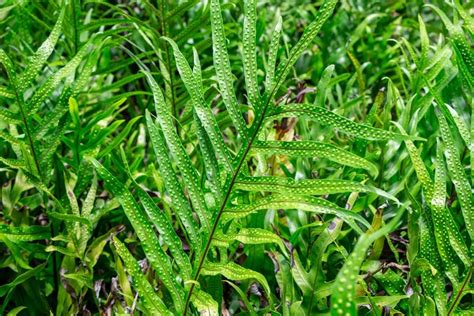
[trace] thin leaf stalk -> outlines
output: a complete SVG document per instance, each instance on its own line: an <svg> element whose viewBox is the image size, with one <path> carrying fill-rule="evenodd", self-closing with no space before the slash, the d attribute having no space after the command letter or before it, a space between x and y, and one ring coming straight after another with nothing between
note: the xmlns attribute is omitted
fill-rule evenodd
<svg viewBox="0 0 474 316"><path fill-rule="evenodd" d="M201 273L203 265L211 246L213 238L216 232L228 201L230 197L237 179L237 178L255 139L259 132L262 125L265 120L266 115L270 107L271 101L276 92L276 88L280 85L277 84L273 86L269 95L265 97L265 105L262 114L257 122L251 128L251 136L246 145L242 146L243 153L238 155L240 158L231 179L228 183L225 195L222 201L212 227L203 252L201 254L196 272L187 295L183 312L183 316L186 316L191 297L197 281ZM282 80L279 76L278 83ZM285 66L286 69L289 66Z"/></svg>
<svg viewBox="0 0 474 316"><path fill-rule="evenodd" d="M26 114L23 106L24 102L22 97L20 97L16 84L14 89L17 102L20 109L20 112L25 129L25 132L27 136L29 145L33 156L33 158L37 172L38 175L41 182L42 176L42 175L38 157L35 148L34 143Z"/></svg>

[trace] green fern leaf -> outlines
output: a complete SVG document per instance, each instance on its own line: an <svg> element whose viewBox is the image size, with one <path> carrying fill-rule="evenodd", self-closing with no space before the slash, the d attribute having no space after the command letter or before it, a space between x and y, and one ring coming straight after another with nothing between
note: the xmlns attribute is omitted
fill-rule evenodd
<svg viewBox="0 0 474 316"><path fill-rule="evenodd" d="M124 262L126 268L132 279L134 285L140 297L143 301L144 306L149 313L160 315L174 315L166 307L163 302L158 296L151 285L143 274L139 265L123 244L115 237L113 237L113 243L117 251L117 252Z"/></svg>
<svg viewBox="0 0 474 316"><path fill-rule="evenodd" d="M166 287L171 293L174 303L178 310L182 310L183 306L183 290L174 277L172 272L173 270L167 256L162 249L150 223L145 213L140 207L129 191L96 160L91 160L98 173L112 193L116 196L123 208L125 213L133 226L140 240L145 253L152 267L154 268Z"/></svg>
<svg viewBox="0 0 474 316"><path fill-rule="evenodd" d="M335 282L333 286L333 293L331 299L331 315L356 315L357 311L355 301L356 292L355 287L360 267L365 259L367 250L374 241L387 234L396 228L404 212L402 208L390 222L375 232L369 230L369 231L360 237L353 251L338 274Z"/></svg>
<svg viewBox="0 0 474 316"><path fill-rule="evenodd" d="M21 169L26 168L26 166L25 161L17 159L13 159L0 157L0 162L1 162L11 168L16 169Z"/></svg>
<svg viewBox="0 0 474 316"><path fill-rule="evenodd" d="M150 115L147 111L146 116L147 125L152 143L166 187L171 198L171 201L175 211L183 224L189 236L189 239L196 251L201 250L201 239L196 221L194 220L191 208L177 179L169 157L167 153L165 142L160 131L152 120Z"/></svg>
<svg viewBox="0 0 474 316"><path fill-rule="evenodd" d="M398 199L380 189L349 180L317 179L306 179L296 180L291 178L268 176L262 177L242 177L236 180L236 188L247 191L261 191L283 193L288 193L298 195L321 195L352 192L372 192L399 203Z"/></svg>
<svg viewBox="0 0 474 316"><path fill-rule="evenodd" d="M317 107L309 104L289 104L276 107L273 113L267 120L270 120L285 117L292 117L304 115L316 120L323 124L334 127L344 133L358 137L363 139L379 141L384 140L391 140L420 139L419 137L404 135L356 123L348 119L338 115L321 107Z"/></svg>
<svg viewBox="0 0 474 316"><path fill-rule="evenodd" d="M445 105L449 111L462 139L467 146L470 147L471 152L474 151L473 144L471 141L471 135L467 124L457 111L447 104L445 104Z"/></svg>
<svg viewBox="0 0 474 316"><path fill-rule="evenodd" d="M250 105L257 109L261 106L259 104L260 96L258 89L256 51L257 53L256 44L257 35L256 32L256 6L257 4L255 0L246 0L244 3L244 14L243 37L242 39L244 44L242 50L244 73L246 84L247 97Z"/></svg>
<svg viewBox="0 0 474 316"><path fill-rule="evenodd" d="M202 125L208 134L210 140L214 147L214 149L219 160L223 162L223 167L227 172L231 172L231 165L230 160L231 160L216 119L209 106L205 105L205 103L201 88L184 56L183 56L175 42L170 39L164 38L169 42L173 49L178 70L189 94L190 94L193 104L195 113L197 114Z"/></svg>
<svg viewBox="0 0 474 316"><path fill-rule="evenodd" d="M0 120L1 120L7 123L16 125L21 123L22 122L21 119L18 118L16 114L4 108L0 107Z"/></svg>
<svg viewBox="0 0 474 316"><path fill-rule="evenodd" d="M195 113L194 116L194 121L197 127L197 135L201 151L204 164L205 171L211 190L215 197L219 197L222 196L222 184L225 180L221 175L219 168L219 164L215 155L214 150L207 134L199 119Z"/></svg>
<svg viewBox="0 0 474 316"><path fill-rule="evenodd" d="M0 97L3 97L9 99L13 99L15 98L15 94L9 90L5 87L0 87Z"/></svg>
<svg viewBox="0 0 474 316"><path fill-rule="evenodd" d="M191 299L194 305L200 314L200 315L207 316L215 316L219 315L218 303L212 298L212 296L205 292L198 289L193 292L193 295Z"/></svg>
<svg viewBox="0 0 474 316"><path fill-rule="evenodd" d="M460 159L460 155L456 146L445 116L437 111L437 115L440 126L440 132L446 148L446 152L445 154L449 171L450 171L452 177L452 181L456 189L461 206L462 212L465 222L466 228L471 239L471 241L474 240L474 215L472 211L474 203L471 187L468 179L465 173Z"/></svg>
<svg viewBox="0 0 474 316"><path fill-rule="evenodd" d="M11 135L0 130L0 138L3 139L8 142L12 145L15 146L19 146L22 142L23 144L22 140L19 139Z"/></svg>
<svg viewBox="0 0 474 316"><path fill-rule="evenodd" d="M21 226L17 227L6 225L0 224L0 238L5 237L14 242L22 242L29 241L51 239L51 232L49 227L45 226Z"/></svg>
<svg viewBox="0 0 474 316"><path fill-rule="evenodd" d="M46 82L39 88L27 103L25 111L31 115L38 111L42 103L46 98L60 83L62 79L66 77L71 75L76 69L85 56L89 53L93 42L92 38L88 43L86 43L70 61L62 68L54 74L48 78Z"/></svg>
<svg viewBox="0 0 474 316"><path fill-rule="evenodd" d="M244 244L257 244L274 243L278 245L282 253L287 253L287 250L283 243L282 239L274 233L264 229L254 228L242 228L236 233L230 233L224 234L220 233L216 233L212 241L213 245L221 247L227 247L235 241L238 241Z"/></svg>
<svg viewBox="0 0 474 316"><path fill-rule="evenodd" d="M292 67L304 51L310 45L314 38L318 33L321 28L327 20L332 14L336 5L339 2L336 0L326 0L323 4L318 11L316 16L313 22L305 28L305 30L302 36L297 43L291 50L287 60L279 65L276 72L276 81L273 85L273 91L277 91L282 83L289 73Z"/></svg>
<svg viewBox="0 0 474 316"><path fill-rule="evenodd" d="M247 129L238 105L233 85L233 76L231 71L229 58L226 45L226 41L223 22L221 13L220 0L211 0L211 12L212 36L214 63L217 75L217 80L219 84L220 90L224 103L233 122L241 138L245 140L247 137Z"/></svg>
<svg viewBox="0 0 474 316"><path fill-rule="evenodd" d="M293 141L289 142L279 141L257 141L252 147L252 153L285 155L293 157L319 157L326 158L337 163L355 168L360 168L368 170L375 178L378 174L378 170L376 165L371 162L348 151L339 148L333 145L321 142L311 141Z"/></svg>
<svg viewBox="0 0 474 316"><path fill-rule="evenodd" d="M438 144L438 151L436 163L435 183L434 184L433 197L431 200L432 217L436 241L438 246L438 250L447 274L456 290L458 289L457 278L458 280L457 257L456 253L468 269L470 262L467 248L462 238L458 228L449 210L445 208L446 198L446 173L442 156L442 147Z"/></svg>
<svg viewBox="0 0 474 316"><path fill-rule="evenodd" d="M338 216L350 225L355 230L360 233L362 233L361 229L356 225L355 221L359 222L368 228L370 225L364 218L357 214L342 208L326 200L308 196L280 195L271 195L258 200L251 204L228 207L223 214L223 219L231 219L242 218L260 210L275 209L283 209L287 210L296 209L304 211L325 214L330 214Z"/></svg>
<svg viewBox="0 0 474 316"><path fill-rule="evenodd" d="M424 192L427 198L427 199L431 199L432 196L433 182L423 161L418 150L412 141L406 138L405 142L407 149L415 170L417 176L422 186ZM406 131L404 130L402 126L397 123L395 123L400 130L402 134L406 135Z"/></svg>
<svg viewBox="0 0 474 316"><path fill-rule="evenodd" d="M280 14L277 15L275 27L273 31L268 54L268 59L266 71L265 86L265 93L270 94L272 90L274 81L275 70L280 40L281 36L282 24L282 19Z"/></svg>
<svg viewBox="0 0 474 316"><path fill-rule="evenodd" d="M170 222L145 191L137 186L137 193L142 205L151 221L157 230L164 239L164 241L169 248L174 257L174 258L182 273L182 278L186 280L191 277L191 266L189 259L183 251L181 242L170 223Z"/></svg>
<svg viewBox="0 0 474 316"><path fill-rule="evenodd" d="M61 34L62 27L64 20L66 10L66 6L62 6L59 16L49 36L41 45L38 49L33 55L29 57L29 61L26 66L23 74L19 77L18 86L18 90L22 92L26 89L44 65L51 54L54 50L54 48Z"/></svg>
<svg viewBox="0 0 474 316"><path fill-rule="evenodd" d="M268 299L271 301L271 293L270 288L266 279L263 275L259 273L249 269L244 268L232 262L224 263L216 263L206 262L202 269L202 275L222 275L230 280L238 280L238 281L251 279L255 279L263 287Z"/></svg>
<svg viewBox="0 0 474 316"><path fill-rule="evenodd" d="M142 69L146 75L149 84L153 93L156 109L157 119L163 132L164 137L170 151L175 158L189 192L190 197L193 207L196 211L202 224L206 230L210 230L209 216L207 206L202 192L199 187L198 179L199 179L197 172L185 151L181 142L174 128L173 120L164 100L164 98L160 88L149 72L144 69ZM147 120L151 123L148 123L149 126L153 125L151 120Z"/></svg>

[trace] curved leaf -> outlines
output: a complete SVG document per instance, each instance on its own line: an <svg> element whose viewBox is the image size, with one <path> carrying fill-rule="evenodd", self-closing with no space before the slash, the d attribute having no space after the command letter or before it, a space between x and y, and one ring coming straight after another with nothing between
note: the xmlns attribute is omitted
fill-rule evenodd
<svg viewBox="0 0 474 316"><path fill-rule="evenodd" d="M319 157L326 158L337 163L355 168L360 168L368 170L375 178L378 174L378 170L376 165L369 161L348 151L339 148L333 145L327 143L312 141L292 141L288 142L284 141L257 141L252 147L252 152L264 154L271 154L286 155L294 157Z"/></svg>
<svg viewBox="0 0 474 316"><path fill-rule="evenodd" d="M245 217L259 210L274 209L296 209L304 211L325 214L330 214L338 216L349 224L352 228L361 233L362 233L361 229L355 224L356 220L368 228L370 225L364 218L357 214L342 208L326 200L307 196L283 195L271 195L258 200L251 204L235 206L227 208L223 214L223 219L232 219Z"/></svg>
<svg viewBox="0 0 474 316"><path fill-rule="evenodd" d="M134 286L143 302L144 306L150 313L162 315L173 315L166 307L162 301L155 292L153 288L146 278L143 274L139 265L137 261L133 257L124 245L115 237L113 237L113 242L117 252L124 262L126 268L132 279Z"/></svg>
<svg viewBox="0 0 474 316"><path fill-rule="evenodd" d="M240 190L262 192L267 192L288 193L298 195L321 195L352 192L370 192L378 194L378 195L394 201L398 204L401 204L396 198L380 189L349 180L321 179L305 179L297 180L285 177L267 176L263 176L261 177L242 177L237 180L235 187Z"/></svg>
<svg viewBox="0 0 474 316"><path fill-rule="evenodd" d="M211 0L211 8L210 12L211 16L212 33L213 53L214 59L213 59L221 94L225 105L232 120L239 134L243 139L247 139L247 129L238 105L233 85L233 76L231 71L229 58L227 48L223 21L221 13L220 0Z"/></svg>
<svg viewBox="0 0 474 316"><path fill-rule="evenodd" d="M199 228L193 216L192 210L185 195L181 186L176 178L175 172L172 166L163 137L160 131L152 120L150 115L147 111L146 118L147 126L155 153L159 164L160 170L162 174L166 188L171 198L171 202L176 213L180 219L184 226L191 242L196 250L200 249L201 242L201 238L199 234Z"/></svg>
<svg viewBox="0 0 474 316"><path fill-rule="evenodd" d="M333 286L333 293L331 297L331 315L357 315L356 302L355 304L356 295L355 284L356 284L359 271L361 265L365 259L367 250L374 241L387 234L396 228L405 210L401 209L393 219L387 224L378 230L374 232L370 230L360 237L351 254L338 274L335 282Z"/></svg>
<svg viewBox="0 0 474 316"><path fill-rule="evenodd" d="M230 280L237 281L241 280L254 279L260 283L264 290L267 294L267 298L271 301L271 293L270 288L265 277L261 274L252 270L244 268L232 262L224 263L216 263L206 262L202 269L202 275L222 275Z"/></svg>
<svg viewBox="0 0 474 316"><path fill-rule="evenodd" d="M473 210L474 200L471 187L468 179L464 171L460 158L460 154L456 146L446 118L440 111L436 111L440 128L441 136L444 142L446 149L445 154L449 172L451 173L453 183L456 189L465 222L466 228L472 241L474 238L474 215Z"/></svg>
<svg viewBox="0 0 474 316"><path fill-rule="evenodd" d="M177 282L172 272L173 270L167 256L160 246L159 241L153 229L151 224L148 220L145 213L140 207L126 187L122 184L105 169L100 163L95 160L91 160L100 176L104 181L106 185L119 201L139 238L144 251L151 265L156 271L163 283L170 291L174 302L179 311L183 308L183 301L184 292L181 286Z"/></svg>
<svg viewBox="0 0 474 316"><path fill-rule="evenodd" d="M216 233L212 241L213 245L221 247L227 247L234 242L238 241L244 244L257 244L274 243L278 245L283 254L288 252L282 240L279 236L272 232L264 229L256 228L241 228L238 232L234 233L228 233L224 234L220 233Z"/></svg>
<svg viewBox="0 0 474 316"><path fill-rule="evenodd" d="M157 119L159 123L170 152L175 158L186 186L189 190L189 194L193 207L196 211L202 224L209 230L210 228L208 209L202 191L200 190L198 181L199 177L189 157L186 153L181 141L174 128L173 119L169 110L166 105L162 92L155 80L147 70L141 66L143 71L146 75L148 82L153 93L156 111ZM151 117L147 121L148 126L151 126L155 123L151 122ZM165 148L161 147L160 150L168 151Z"/></svg>
<svg viewBox="0 0 474 316"><path fill-rule="evenodd" d="M347 134L355 136L363 139L379 141L386 140L391 140L420 139L420 137L403 135L389 131L380 129L365 125L356 123L344 117L338 115L321 107L315 106L308 104L289 104L276 107L272 114L267 120L285 117L291 117L303 115L307 116L321 123L335 128Z"/></svg>
<svg viewBox="0 0 474 316"><path fill-rule="evenodd" d="M23 74L19 77L18 88L19 91L24 91L34 78L39 70L43 67L49 57L54 50L54 48L61 34L62 27L64 20L66 10L66 6L62 6L59 16L49 36L41 45L38 49L33 55L29 57L29 61L26 66Z"/></svg>
<svg viewBox="0 0 474 316"><path fill-rule="evenodd" d="M50 239L51 235L50 226L21 226L17 227L6 225L0 224L0 237L7 237L11 241L15 242L22 241L29 241Z"/></svg>

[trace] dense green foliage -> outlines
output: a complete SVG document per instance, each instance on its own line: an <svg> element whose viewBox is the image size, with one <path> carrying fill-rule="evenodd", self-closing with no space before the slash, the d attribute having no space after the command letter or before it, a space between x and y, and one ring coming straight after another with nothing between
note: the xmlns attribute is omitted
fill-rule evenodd
<svg viewBox="0 0 474 316"><path fill-rule="evenodd" d="M325 0L321 1L191 0L65 0L31 1L2 0L0 10L0 239L0 315L103 315L128 314L163 315L358 315L473 315L472 286L474 151L474 116L473 112L474 66L472 4L459 1L405 1Z"/></svg>

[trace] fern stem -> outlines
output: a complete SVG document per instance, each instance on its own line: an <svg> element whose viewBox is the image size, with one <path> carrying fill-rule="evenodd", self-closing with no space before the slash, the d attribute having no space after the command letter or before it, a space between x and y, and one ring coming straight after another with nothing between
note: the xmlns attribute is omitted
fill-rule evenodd
<svg viewBox="0 0 474 316"><path fill-rule="evenodd" d="M251 148L252 143L259 129L257 128L249 141L248 145L246 146L244 154L240 160L236 170L233 174L232 178L230 182L224 198L222 201L220 208L212 227L203 252L201 255L196 273L193 279L195 281L197 281L199 277L206 257L210 249L211 242L216 231L222 215L225 209L225 207L230 196L238 175L247 155ZM183 315L186 316L190 300L196 282L193 282L187 295ZM263 118L261 121L263 122Z"/></svg>
<svg viewBox="0 0 474 316"><path fill-rule="evenodd" d="M472 275L473 268L472 265L465 279L454 300L448 311L447 315L450 316L453 312L457 305L458 305L464 291L465 286L466 287L470 280Z"/></svg>
<svg viewBox="0 0 474 316"><path fill-rule="evenodd" d="M220 206L219 211L215 219L208 239L207 240L204 250L200 257L198 266L193 281L197 281L199 277L206 257L210 249L211 244L219 223L221 217L225 209L227 202L230 197L237 178L255 139L264 121L274 95L286 77L288 69L293 65L290 61L299 53L296 49L291 49L289 57L278 74L275 83L271 88L269 94L264 94L263 101L264 105L262 110L262 114L257 122L250 127L251 135L242 155L237 154L240 159L234 172L227 188L225 196ZM187 295L183 313L183 316L186 316L193 290L196 282L191 282L191 285Z"/></svg>
<svg viewBox="0 0 474 316"><path fill-rule="evenodd" d="M199 263L193 281L197 281L199 277L205 260L209 251L214 236L227 203L233 190L233 187L249 152L255 139L258 134L266 116L272 98L276 91L275 88L279 86L279 84L275 84L270 93L265 99L265 105L261 116L257 123L251 126L252 132L247 144L242 155L238 155L241 157L234 172L230 181L223 200L219 209L219 211L215 219L212 227L203 252L200 257ZM192 282L186 298L185 306L183 312L183 316L186 316L190 301L196 282ZM280 84L281 77L276 80ZM285 65L285 69L289 66Z"/></svg>
<svg viewBox="0 0 474 316"><path fill-rule="evenodd" d="M20 113L22 118L23 123L25 127L25 133L28 139L28 140L33 157L33 158L37 172L40 180L41 182L42 176L38 158L36 152L33 139L32 140L31 132L29 127L28 120L24 111L23 102L22 97L21 99L15 83L15 85L14 92L20 109ZM26 161L26 156L25 159Z"/></svg>
<svg viewBox="0 0 474 316"><path fill-rule="evenodd" d="M58 260L57 255L58 251L54 251L52 254L53 268L53 279L54 285L53 289L52 302L55 310L57 309L59 286L58 273L57 264ZM51 222L50 225L51 238L55 238L55 234L54 223ZM54 243L52 240L51 242L52 246Z"/></svg>

